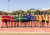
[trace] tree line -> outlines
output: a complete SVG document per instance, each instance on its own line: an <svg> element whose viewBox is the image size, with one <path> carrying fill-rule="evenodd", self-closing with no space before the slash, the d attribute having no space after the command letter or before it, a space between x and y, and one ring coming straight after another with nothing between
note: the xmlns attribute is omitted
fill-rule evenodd
<svg viewBox="0 0 50 35"><path fill-rule="evenodd" d="M32 13L36 15L39 14L37 15L42 14L40 15L45 14L50 14L50 9L46 10L41 10L43 11L37 10L29 10L25 11L23 10L19 10L13 11L9 13L8 12L0 11L0 15L2 15L2 13L5 14L6 13L12 15L16 15L17 13L20 14L24 13L25 14L30 13L31 14Z"/></svg>

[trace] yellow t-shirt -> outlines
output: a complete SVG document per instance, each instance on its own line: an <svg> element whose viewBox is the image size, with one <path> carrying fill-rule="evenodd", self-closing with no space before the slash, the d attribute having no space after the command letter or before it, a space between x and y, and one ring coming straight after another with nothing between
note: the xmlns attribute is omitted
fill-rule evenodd
<svg viewBox="0 0 50 35"><path fill-rule="evenodd" d="M46 15L46 21L49 21L49 16Z"/></svg>
<svg viewBox="0 0 50 35"><path fill-rule="evenodd" d="M36 16L36 20L39 20L39 16Z"/></svg>
<svg viewBox="0 0 50 35"><path fill-rule="evenodd" d="M45 20L45 15L41 16L43 17L42 20Z"/></svg>
<svg viewBox="0 0 50 35"><path fill-rule="evenodd" d="M42 16L39 16L39 21L42 21Z"/></svg>

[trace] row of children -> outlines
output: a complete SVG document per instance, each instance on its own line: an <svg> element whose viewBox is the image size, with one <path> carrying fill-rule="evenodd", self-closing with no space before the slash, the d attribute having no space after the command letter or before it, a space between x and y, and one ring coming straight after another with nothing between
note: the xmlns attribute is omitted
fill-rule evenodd
<svg viewBox="0 0 50 35"><path fill-rule="evenodd" d="M1 18L2 18L2 28L5 27L44 27L45 25L45 20L48 27L49 25L49 15L47 14L46 16L45 14L41 15L37 15L35 16L34 14L34 16L30 14L29 13L24 15L25 14L20 14L19 16L17 12L17 15L10 15L4 14L6 15L3 14Z"/></svg>

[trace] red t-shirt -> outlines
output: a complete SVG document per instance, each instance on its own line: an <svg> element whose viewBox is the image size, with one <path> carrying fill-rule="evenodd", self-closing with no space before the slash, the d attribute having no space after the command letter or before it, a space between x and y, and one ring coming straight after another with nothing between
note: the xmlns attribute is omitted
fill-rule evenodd
<svg viewBox="0 0 50 35"><path fill-rule="evenodd" d="M5 15L5 19L7 22L8 18L8 15Z"/></svg>
<svg viewBox="0 0 50 35"><path fill-rule="evenodd" d="M11 21L13 21L13 17L11 17Z"/></svg>
<svg viewBox="0 0 50 35"><path fill-rule="evenodd" d="M11 17L9 15L8 17L8 21L10 21Z"/></svg>
<svg viewBox="0 0 50 35"><path fill-rule="evenodd" d="M2 17L2 21L6 20L3 18L6 16L2 15L1 19Z"/></svg>

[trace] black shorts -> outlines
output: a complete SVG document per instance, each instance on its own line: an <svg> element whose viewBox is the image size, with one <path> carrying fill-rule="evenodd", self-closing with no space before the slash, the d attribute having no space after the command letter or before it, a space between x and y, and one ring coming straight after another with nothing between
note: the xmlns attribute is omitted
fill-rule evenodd
<svg viewBox="0 0 50 35"><path fill-rule="evenodd" d="M31 20L28 20L29 23Z"/></svg>
<svg viewBox="0 0 50 35"><path fill-rule="evenodd" d="M48 23L49 23L49 21L45 21Z"/></svg>
<svg viewBox="0 0 50 35"><path fill-rule="evenodd" d="M19 22L19 20L16 20L16 22Z"/></svg>
<svg viewBox="0 0 50 35"><path fill-rule="evenodd" d="M29 22L27 21L26 21L24 22Z"/></svg>
<svg viewBox="0 0 50 35"><path fill-rule="evenodd" d="M25 22L25 20L22 20L22 22Z"/></svg>
<svg viewBox="0 0 50 35"><path fill-rule="evenodd" d="M42 22L45 22L45 20L42 20Z"/></svg>
<svg viewBox="0 0 50 35"><path fill-rule="evenodd" d="M6 19L4 22L7 23Z"/></svg>

